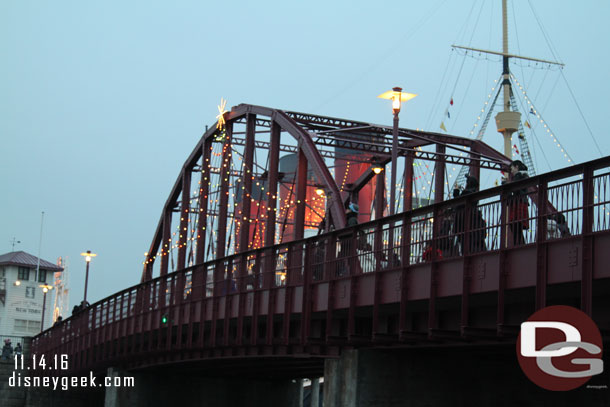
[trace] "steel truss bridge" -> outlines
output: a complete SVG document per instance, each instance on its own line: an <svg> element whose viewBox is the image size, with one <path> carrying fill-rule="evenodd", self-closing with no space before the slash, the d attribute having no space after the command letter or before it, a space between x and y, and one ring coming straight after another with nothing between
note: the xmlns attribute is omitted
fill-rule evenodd
<svg viewBox="0 0 610 407"><path fill-rule="evenodd" d="M610 161L608 157L445 201L446 165L469 165L471 175L480 178L480 170L506 170L509 160L482 142L401 128L399 154L404 173L399 214L387 216L385 171L377 176L372 168L389 165L391 154L391 128L364 123L241 104L224 115L226 126L208 130L185 162L165 204L145 262L140 283L109 296L33 338L34 354L68 354L72 371L101 370L111 366L129 369L188 365L225 375L236 369L252 374L303 377L321 373L324 359L337 356L342 349L363 347L474 346L514 342L521 322L537 309L554 304L572 305L591 315L605 335L610 326ZM434 164L434 199L426 206L414 208L416 160L431 160ZM359 225L346 228L346 204L360 201ZM516 218L511 212L516 190L523 192L527 210ZM282 167L280 154L289 155L292 166ZM565 227L558 228L558 214L565 220ZM304 238L314 228L317 235Z"/></svg>

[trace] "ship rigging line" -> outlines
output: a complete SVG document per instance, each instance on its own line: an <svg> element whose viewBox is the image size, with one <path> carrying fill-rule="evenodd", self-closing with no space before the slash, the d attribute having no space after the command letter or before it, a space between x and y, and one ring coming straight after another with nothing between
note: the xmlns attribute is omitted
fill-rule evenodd
<svg viewBox="0 0 610 407"><path fill-rule="evenodd" d="M561 75L563 78L566 85L584 123L601 157L603 157L603 153L585 117L575 96L562 70L561 71Z"/></svg>
<svg viewBox="0 0 610 407"><path fill-rule="evenodd" d="M584 123L601 157L603 157L603 153L598 143L596 138L591 129L573 92L562 70L561 71L561 75L575 104ZM557 53L554 48L534 8L531 0L528 0L528 3L539 26L542 32L544 38L554 58L558 61Z"/></svg>

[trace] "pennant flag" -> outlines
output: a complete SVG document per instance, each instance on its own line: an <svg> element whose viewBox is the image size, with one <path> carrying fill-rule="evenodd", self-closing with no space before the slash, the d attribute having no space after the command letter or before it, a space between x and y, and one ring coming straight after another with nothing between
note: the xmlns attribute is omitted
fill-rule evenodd
<svg viewBox="0 0 610 407"><path fill-rule="evenodd" d="M450 101L450 105L452 106L454 102L453 103L453 98L451 98Z"/></svg>
<svg viewBox="0 0 610 407"><path fill-rule="evenodd" d="M450 118L450 113L448 110L447 113L448 118Z"/></svg>
<svg viewBox="0 0 610 407"><path fill-rule="evenodd" d="M531 107L529 113L534 114L535 114L533 107Z"/></svg>
<svg viewBox="0 0 610 407"><path fill-rule="evenodd" d="M524 123L527 127L531 129L531 126L528 121L524 121L526 122Z"/></svg>
<svg viewBox="0 0 610 407"><path fill-rule="evenodd" d="M441 121L440 128L446 132L447 130L444 124L444 122L442 122Z"/></svg>
<svg viewBox="0 0 610 407"><path fill-rule="evenodd" d="M519 154L519 151L515 143L513 146L513 147L516 153Z"/></svg>

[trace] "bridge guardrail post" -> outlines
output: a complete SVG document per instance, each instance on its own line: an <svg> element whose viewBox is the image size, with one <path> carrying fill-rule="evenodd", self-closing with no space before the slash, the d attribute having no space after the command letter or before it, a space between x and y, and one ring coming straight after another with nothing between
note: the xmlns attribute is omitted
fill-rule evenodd
<svg viewBox="0 0 610 407"><path fill-rule="evenodd" d="M594 167L590 164L585 164L582 175L583 193L583 200L582 204L583 210L583 217L581 261L582 268L581 281L581 310L591 317L592 313L593 267L593 239L594 207L595 203L594 174Z"/></svg>
<svg viewBox="0 0 610 407"><path fill-rule="evenodd" d="M546 305L547 277L547 246L546 242L547 238L547 207L548 203L547 182L543 176L540 176L537 188L536 198L537 202L536 231L536 289L535 310L543 309Z"/></svg>

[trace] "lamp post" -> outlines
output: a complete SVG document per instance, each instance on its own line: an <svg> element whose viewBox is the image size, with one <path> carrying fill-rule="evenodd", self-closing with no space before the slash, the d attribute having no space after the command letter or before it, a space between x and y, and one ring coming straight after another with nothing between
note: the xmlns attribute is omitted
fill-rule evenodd
<svg viewBox="0 0 610 407"><path fill-rule="evenodd" d="M97 256L98 255L93 253L89 250L85 253L80 253L82 254L80 255L85 257L86 265L86 278L85 282L84 295L83 304L86 304L87 292L88 282L89 268L89 264L92 258Z"/></svg>
<svg viewBox="0 0 610 407"><path fill-rule="evenodd" d="M392 162L390 192L390 215L395 214L395 200L396 178L398 151L398 135L399 113L401 109L401 103L412 99L418 95L415 94L403 92L401 87L394 87L391 91L387 91L377 97L380 98L392 100L392 108L394 117L393 120L393 131L392 154Z"/></svg>
<svg viewBox="0 0 610 407"><path fill-rule="evenodd" d="M50 285L46 284L42 284L38 287L42 288L43 294L42 318L41 321L41 333L44 329L44 320L45 316L46 300L46 296L48 291L54 288Z"/></svg>

